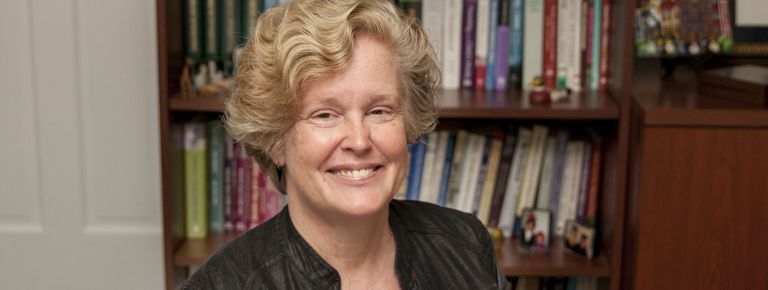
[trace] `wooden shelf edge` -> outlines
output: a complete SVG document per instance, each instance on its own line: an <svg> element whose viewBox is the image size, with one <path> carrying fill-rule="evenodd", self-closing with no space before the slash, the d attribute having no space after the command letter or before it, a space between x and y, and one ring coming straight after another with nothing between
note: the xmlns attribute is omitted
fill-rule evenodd
<svg viewBox="0 0 768 290"><path fill-rule="evenodd" d="M506 239L503 243L497 250L496 254L500 269L505 276L538 276L561 277L570 276L608 278L611 276L610 258L606 255L601 253L591 259L572 253L565 249L558 237L552 242L551 249L547 252L523 252L519 251L515 239Z"/></svg>
<svg viewBox="0 0 768 290"><path fill-rule="evenodd" d="M240 235L240 233L209 233L208 237L201 239L188 239L184 240L178 250L174 254L174 265L179 267L200 266L212 255L220 248L233 239Z"/></svg>

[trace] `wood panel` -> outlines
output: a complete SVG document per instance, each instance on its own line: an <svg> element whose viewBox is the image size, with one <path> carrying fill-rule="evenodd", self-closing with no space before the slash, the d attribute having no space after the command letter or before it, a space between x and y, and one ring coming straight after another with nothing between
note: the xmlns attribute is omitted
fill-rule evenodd
<svg viewBox="0 0 768 290"><path fill-rule="evenodd" d="M633 289L768 289L768 232L764 231L768 217L768 179L765 174L768 170L768 132L767 128L731 128L651 127L645 129L638 200L637 259Z"/></svg>

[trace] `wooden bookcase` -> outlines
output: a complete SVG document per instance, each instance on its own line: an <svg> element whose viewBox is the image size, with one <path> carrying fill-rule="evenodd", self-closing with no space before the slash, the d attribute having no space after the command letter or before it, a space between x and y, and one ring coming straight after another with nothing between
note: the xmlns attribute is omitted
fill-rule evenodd
<svg viewBox="0 0 768 290"><path fill-rule="evenodd" d="M442 91L440 115L441 126L460 126L473 130L486 130L514 125L542 124L572 128L592 128L602 135L604 143L604 153L599 204L599 224L600 244L599 255L591 260L567 253L557 241L549 253L535 254L518 252L513 240L505 240L496 255L503 273L509 276L587 276L600 278L601 289L621 289L625 209L630 128L634 1L613 1L609 69L611 77L608 91L604 93L585 92L577 95L577 101L568 104L530 105L520 92L481 93L470 91ZM180 185L174 182L174 169L179 167L179 149L172 128L196 115L209 115L212 119L224 109L221 101L216 99L185 100L174 98L179 92L178 79L183 65L182 4L180 0L156 0L158 46L162 179L164 265L167 289L173 289L183 281L186 267L198 265L223 244L235 236L229 234L211 235L204 240L186 241L176 229L182 227Z"/></svg>

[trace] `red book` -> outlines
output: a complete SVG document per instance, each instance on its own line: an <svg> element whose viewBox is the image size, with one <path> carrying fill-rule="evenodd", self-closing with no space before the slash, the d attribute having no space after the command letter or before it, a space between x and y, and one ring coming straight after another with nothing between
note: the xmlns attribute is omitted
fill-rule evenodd
<svg viewBox="0 0 768 290"><path fill-rule="evenodd" d="M598 136L597 138L593 138L592 149L592 154L589 179L585 220L588 224L594 226L597 218L598 198L599 191L602 159L602 143Z"/></svg>
<svg viewBox="0 0 768 290"><path fill-rule="evenodd" d="M263 197L263 191L261 186L260 188L259 180L260 176L264 174L263 171L256 161L252 161L251 180L251 192L250 209L251 207L250 216L250 222L249 227L252 228L260 224L259 214L260 212L260 201Z"/></svg>
<svg viewBox="0 0 768 290"><path fill-rule="evenodd" d="M610 39L611 5L610 0L603 0L602 5L601 33L600 46L600 56L599 85L598 90L601 92L605 92L608 84L608 66Z"/></svg>
<svg viewBox="0 0 768 290"><path fill-rule="evenodd" d="M250 220L251 178L252 164L251 159L246 152L245 147L241 142L235 143L236 175L235 203L234 220L235 232L245 232L249 227Z"/></svg>
<svg viewBox="0 0 768 290"><path fill-rule="evenodd" d="M558 7L558 0L545 0L544 15L543 56L543 62L542 67L544 86L551 88L556 88L557 68L557 27L558 15L557 11Z"/></svg>

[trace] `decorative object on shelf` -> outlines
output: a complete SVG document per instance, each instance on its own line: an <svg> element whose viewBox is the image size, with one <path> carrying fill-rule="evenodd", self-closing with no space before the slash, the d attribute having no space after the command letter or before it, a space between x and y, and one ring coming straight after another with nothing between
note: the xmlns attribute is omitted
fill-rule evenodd
<svg viewBox="0 0 768 290"><path fill-rule="evenodd" d="M768 67L756 65L739 65L706 71L701 74L698 90L700 94L737 103L741 104L768 107Z"/></svg>
<svg viewBox="0 0 768 290"><path fill-rule="evenodd" d="M534 209L528 208L523 210L522 216L522 224L518 241L519 248L524 250L539 251L545 251L549 250L550 226L550 220L551 218L550 211L545 209Z"/></svg>
<svg viewBox="0 0 768 290"><path fill-rule="evenodd" d="M565 248L569 249L573 252L591 258L595 256L595 232L594 228L584 225L573 220L568 220L566 223L565 232L563 236Z"/></svg>

